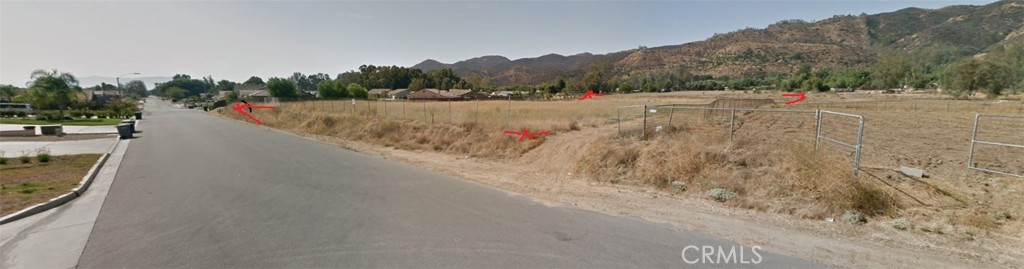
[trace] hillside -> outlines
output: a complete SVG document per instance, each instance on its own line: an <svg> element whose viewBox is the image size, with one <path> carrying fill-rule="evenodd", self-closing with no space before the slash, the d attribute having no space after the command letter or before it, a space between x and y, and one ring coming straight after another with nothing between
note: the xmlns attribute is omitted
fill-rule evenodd
<svg viewBox="0 0 1024 269"><path fill-rule="evenodd" d="M776 23L761 29L744 29L729 33L716 35L705 40L686 44L630 50L606 54L583 53L570 56L551 54L538 57L512 60L499 56L486 56L448 64L427 60L412 67L426 71L448 67L463 76L475 75L485 77L500 85L541 83L559 77L578 77L591 68L596 68L617 76L628 75L686 67L694 73L718 76L734 76L761 73L791 73L803 65L810 65L813 69L868 66L875 63L880 51L896 51L919 55L933 55L940 52L960 57L978 54L1011 41L1024 38L1024 0L1005 0L981 6L951 6L933 10L913 8L871 15L843 15L816 22L789 20Z"/></svg>

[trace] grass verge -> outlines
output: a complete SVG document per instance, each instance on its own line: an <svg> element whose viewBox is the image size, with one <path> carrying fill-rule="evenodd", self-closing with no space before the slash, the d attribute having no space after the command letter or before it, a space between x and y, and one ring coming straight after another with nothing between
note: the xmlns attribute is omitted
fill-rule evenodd
<svg viewBox="0 0 1024 269"><path fill-rule="evenodd" d="M32 158L26 163L9 161L4 164L0 164L0 205L0 215L6 215L36 204L44 202L73 190L101 155L97 154L83 154L81 155L51 156L46 163L40 162L39 158Z"/></svg>

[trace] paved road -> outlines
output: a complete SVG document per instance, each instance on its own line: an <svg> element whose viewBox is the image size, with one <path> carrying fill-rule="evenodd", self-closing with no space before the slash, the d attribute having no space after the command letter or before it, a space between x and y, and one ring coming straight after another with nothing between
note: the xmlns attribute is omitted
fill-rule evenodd
<svg viewBox="0 0 1024 269"><path fill-rule="evenodd" d="M740 246L700 233L637 219L612 216L571 208L550 207L520 197L434 172L333 147L249 124L226 120L152 101L148 103L144 136L131 142L78 265L82 268L197 267L360 267L417 268L456 267L492 268L496 267L653 268L808 268L826 267L768 253L771 249L759 249L760 264L686 264L679 253L689 245L708 245L743 250L747 263L756 259L750 246ZM693 261L700 256L693 250L687 257Z"/></svg>

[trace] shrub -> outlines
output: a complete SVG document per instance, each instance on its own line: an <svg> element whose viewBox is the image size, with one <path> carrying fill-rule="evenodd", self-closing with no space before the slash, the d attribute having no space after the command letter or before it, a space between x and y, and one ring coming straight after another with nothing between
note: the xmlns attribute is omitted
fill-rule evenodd
<svg viewBox="0 0 1024 269"><path fill-rule="evenodd" d="M714 188L708 191L708 195L714 198L718 201L721 202L725 202L736 197L738 195L733 192L727 189L721 188Z"/></svg>
<svg viewBox="0 0 1024 269"><path fill-rule="evenodd" d="M0 165L4 165L7 164L8 158L4 157L0 157Z"/></svg>
<svg viewBox="0 0 1024 269"><path fill-rule="evenodd" d="M41 163L47 163L49 162L51 157L49 149L41 148L37 150L37 160Z"/></svg>
<svg viewBox="0 0 1024 269"><path fill-rule="evenodd" d="M27 155L23 155L19 157L19 159L23 164L32 162L31 161L31 158Z"/></svg>
<svg viewBox="0 0 1024 269"><path fill-rule="evenodd" d="M863 223L867 221L863 214L860 213L854 210L848 210L844 213L843 217L843 220L848 222L859 223Z"/></svg>
<svg viewBox="0 0 1024 269"><path fill-rule="evenodd" d="M908 220L904 218L900 218L895 220L891 223L893 228L900 230L907 230L910 226L909 222Z"/></svg>

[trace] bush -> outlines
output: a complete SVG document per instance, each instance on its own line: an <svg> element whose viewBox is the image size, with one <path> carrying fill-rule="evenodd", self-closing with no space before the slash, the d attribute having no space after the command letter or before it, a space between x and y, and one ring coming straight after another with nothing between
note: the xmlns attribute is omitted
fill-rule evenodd
<svg viewBox="0 0 1024 269"><path fill-rule="evenodd" d="M8 160L8 158L4 157L0 157L0 165L4 165L7 164Z"/></svg>
<svg viewBox="0 0 1024 269"><path fill-rule="evenodd" d="M864 223L867 221L863 214L860 213L854 210L849 210L844 213L843 218L844 221L856 223Z"/></svg>
<svg viewBox="0 0 1024 269"><path fill-rule="evenodd" d="M41 163L47 163L49 162L51 157L49 149L41 148L37 150L37 160Z"/></svg>
<svg viewBox="0 0 1024 269"><path fill-rule="evenodd" d="M721 188L714 188L708 191L708 195L714 198L718 201L721 202L725 202L736 197L738 195L733 192L727 189Z"/></svg>
<svg viewBox="0 0 1024 269"><path fill-rule="evenodd" d="M907 230L910 226L909 222L908 220L904 218L900 218L895 220L891 223L893 228L900 230Z"/></svg>
<svg viewBox="0 0 1024 269"><path fill-rule="evenodd" d="M31 158L27 155L23 155L19 157L19 160L22 162L20 163L26 164L31 162Z"/></svg>

